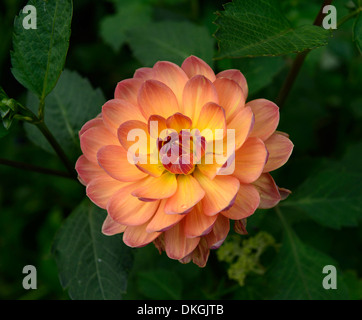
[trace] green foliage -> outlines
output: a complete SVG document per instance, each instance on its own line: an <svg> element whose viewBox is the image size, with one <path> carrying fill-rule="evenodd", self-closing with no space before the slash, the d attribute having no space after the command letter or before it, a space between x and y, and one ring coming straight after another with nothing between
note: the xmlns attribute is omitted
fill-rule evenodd
<svg viewBox="0 0 362 320"><path fill-rule="evenodd" d="M101 111L101 107L105 101L102 91L99 89L94 89L87 79L81 77L77 72L65 70L62 74L55 88L44 101L47 109L45 115L45 122L65 151L73 159L80 154L78 133L85 122L97 116ZM29 138L32 142L49 152L54 152L48 141L45 139L37 128L30 124L26 124L25 128ZM27 105L33 111L37 110L39 101L36 96L28 92Z"/></svg>
<svg viewBox="0 0 362 320"><path fill-rule="evenodd" d="M133 1L131 2L124 2L117 7L117 13L113 15L107 17L102 20L100 26L100 34L104 41L112 47L116 51L120 49L125 42L127 38L127 32L135 26L146 24L151 20L151 6L143 1Z"/></svg>
<svg viewBox="0 0 362 320"><path fill-rule="evenodd" d="M177 300L181 299L182 284L182 280L178 277L176 273L168 270L162 269L158 269L160 270L144 271L139 273L138 278L138 283L139 289L141 294L148 298L156 300L163 300L173 299Z"/></svg>
<svg viewBox="0 0 362 320"><path fill-rule="evenodd" d="M72 213L60 229L54 241L53 248L53 252L58 266L60 278L63 287L68 289L68 293L72 299L83 300L106 299L108 300L121 299L126 290L127 284L127 276L132 264L133 257L132 250L123 244L120 235L108 237L101 233L101 227L105 216L104 211L97 207L88 200L84 200Z"/></svg>
<svg viewBox="0 0 362 320"><path fill-rule="evenodd" d="M353 31L353 39L360 53L362 54L362 12L360 12L357 17L354 24Z"/></svg>
<svg viewBox="0 0 362 320"><path fill-rule="evenodd" d="M227 262L230 265L228 269L228 277L237 281L240 286L244 286L246 277L249 273L253 273L261 275L265 273L265 269L259 261L261 256L266 249L271 246L276 247L275 239L269 234L265 232L259 232L253 237L244 240L239 236L231 236L220 248L217 252L218 260Z"/></svg>
<svg viewBox="0 0 362 320"><path fill-rule="evenodd" d="M23 22L28 14L21 11L14 21L13 51L11 55L12 67L12 72L15 78L25 87L37 95L40 100L44 100L54 87L59 77L64 65L69 43L72 14L72 0L56 0L52 1L34 0L30 0L27 4L36 7L36 29L24 29Z"/></svg>
<svg viewBox="0 0 362 320"><path fill-rule="evenodd" d="M177 64L181 64L184 59L191 55L196 55L212 65L213 48L214 42L205 27L195 25L189 22L185 22L163 21L135 28L129 32L129 43L135 57L145 66L151 66L159 60L166 60L171 61Z"/></svg>
<svg viewBox="0 0 362 320"><path fill-rule="evenodd" d="M328 32L322 28L310 25L303 26L293 29L288 21L282 13L276 0L235 0L231 3L225 5L225 11L219 12L219 16L215 22L219 27L215 35L219 42L220 52L217 58L229 58L273 55L280 55L312 49L327 44Z"/></svg>
<svg viewBox="0 0 362 320"><path fill-rule="evenodd" d="M327 290L323 288L322 283L323 279L326 275L322 273L324 266L328 265L337 266L337 262L324 254L306 245L301 241L290 227L284 220L282 213L278 213L284 223L284 227L285 233L281 248L274 265L267 275L271 284L274 289L274 295L270 298L284 300L289 299L314 300L345 299L349 298L347 289L341 278L341 273L337 271L337 290Z"/></svg>

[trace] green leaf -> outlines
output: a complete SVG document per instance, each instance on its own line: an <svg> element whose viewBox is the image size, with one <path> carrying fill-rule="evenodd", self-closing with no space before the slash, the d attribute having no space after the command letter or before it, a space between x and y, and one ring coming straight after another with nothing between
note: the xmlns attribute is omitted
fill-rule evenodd
<svg viewBox="0 0 362 320"><path fill-rule="evenodd" d="M182 286L182 282L179 276L175 272L166 270L162 270L154 270L142 272L138 273L138 283L139 291L148 298L156 300L164 300L173 299L177 300L181 299Z"/></svg>
<svg viewBox="0 0 362 320"><path fill-rule="evenodd" d="M25 87L37 95L41 101L49 94L54 87L62 71L65 61L69 44L71 20L72 18L72 0L54 0L50 1L38 0L30 0L27 4L36 7L36 29L25 29L22 22L26 23L30 13L24 13L21 11L14 21L13 47L14 51L11 53L12 71L15 78Z"/></svg>
<svg viewBox="0 0 362 320"><path fill-rule="evenodd" d="M328 31L320 27L312 25L301 26L294 29L282 13L277 0L235 0L224 6L225 10L217 13L218 17L215 22L218 26L215 36L219 43L220 51L216 58L230 58L260 56L272 56L298 52L326 45L329 33Z"/></svg>
<svg viewBox="0 0 362 320"><path fill-rule="evenodd" d="M80 153L78 133L85 122L95 117L101 112L101 108L105 101L104 96L100 89L94 89L87 79L83 78L76 72L65 70L62 74L54 90L48 96L45 100L45 104L47 111L45 114L45 122L49 129L53 134L68 156L74 159ZM25 128L28 136L31 141L45 150L54 153L52 147L35 126L26 123ZM38 98L29 93L27 101L27 105L31 110L36 111L38 104Z"/></svg>
<svg viewBox="0 0 362 320"><path fill-rule="evenodd" d="M360 53L362 54L362 12L360 12L357 17L354 23L353 30L353 40L355 43Z"/></svg>
<svg viewBox="0 0 362 320"><path fill-rule="evenodd" d="M258 92L258 91L272 83L273 79L283 68L285 64L284 60L280 57L257 57L253 58L246 58L238 60L233 61L233 65L243 73L247 80L249 91L249 95L252 95Z"/></svg>
<svg viewBox="0 0 362 320"><path fill-rule="evenodd" d="M120 235L110 236L106 236L101 233L102 224L105 218L105 211L97 207L86 199L77 207L67 219L59 231L55 238L52 250L55 257L58 268L62 286L67 289L71 298L77 300L108 300L121 299L126 290L128 273L133 263L133 258L132 249L124 245Z"/></svg>
<svg viewBox="0 0 362 320"><path fill-rule="evenodd" d="M333 228L338 229L344 226L356 226L362 218L362 198L361 194L362 186L362 174L357 172L347 172L341 169L336 168L334 169L327 169L316 174L305 181L287 200L280 204L282 206L291 206L300 209L321 225Z"/></svg>
<svg viewBox="0 0 362 320"><path fill-rule="evenodd" d="M135 57L145 66L151 66L159 60L165 60L173 62L177 64L181 64L185 58L191 55L195 55L202 59L209 64L212 64L214 42L206 27L198 26L189 22L180 22L164 21L162 22L154 23L131 30L128 35L128 41Z"/></svg>
<svg viewBox="0 0 362 320"><path fill-rule="evenodd" d="M132 2L123 3L119 8L117 13L113 15L105 17L100 24L100 34L104 41L112 47L117 52L125 42L127 38L126 32L130 30L135 26L139 26L149 22L151 19L151 7L143 2L132 1Z"/></svg>
<svg viewBox="0 0 362 320"><path fill-rule="evenodd" d="M284 238L279 252L274 265L269 271L267 275L268 281L273 289L274 293L271 299L294 300L300 299L307 300L348 299L348 291L342 279L340 271L337 267L337 263L330 257L303 243L286 222L279 211L279 215L282 219L285 230ZM322 284L324 277L328 274L323 274L323 268L327 265L332 265L336 267L337 271L337 289L333 289L325 290Z"/></svg>

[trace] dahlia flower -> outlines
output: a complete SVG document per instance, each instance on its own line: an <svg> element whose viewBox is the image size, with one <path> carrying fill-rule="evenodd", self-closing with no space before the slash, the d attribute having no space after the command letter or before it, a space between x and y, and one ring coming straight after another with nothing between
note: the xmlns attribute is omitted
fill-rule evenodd
<svg viewBox="0 0 362 320"><path fill-rule="evenodd" d="M165 251L169 258L185 263L192 261L201 267L205 266L211 249L216 249L222 244L230 229L230 220L234 220L234 229L240 233L245 233L245 219L254 213L257 208L271 208L290 193L285 189L278 188L269 172L280 167L289 159L293 146L287 134L276 131L279 120L279 108L272 102L261 98L246 103L248 88L245 76L238 70L225 70L216 75L207 63L194 56L189 56L180 67L172 62L159 61L151 68L139 68L132 78L120 81L115 90L114 98L103 105L101 114L84 125L79 133L82 153L76 164L79 180L85 185L88 197L98 206L108 211L101 231L107 235L123 233L123 242L130 247L141 247L153 242L160 252Z"/></svg>

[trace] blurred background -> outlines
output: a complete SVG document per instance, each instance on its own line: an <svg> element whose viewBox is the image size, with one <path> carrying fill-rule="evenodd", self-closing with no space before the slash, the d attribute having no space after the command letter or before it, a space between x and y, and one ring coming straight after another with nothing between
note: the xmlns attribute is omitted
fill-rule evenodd
<svg viewBox="0 0 362 320"><path fill-rule="evenodd" d="M349 149L362 151L362 58L352 40L352 19L335 31L327 46L314 50L309 54L281 112L279 130L288 132L295 146L292 156L288 163L273 174L279 186L294 190L315 172L328 165L339 163ZM60 286L56 265L50 251L53 238L65 218L85 196L85 187L69 179L41 174L0 165L0 299L68 299L68 295ZM147 0L134 2L118 0L75 0L70 45L65 68L76 71L89 80L93 87L102 89L106 100L111 99L117 82L132 76L136 69L163 59L152 56L152 48L148 58L140 54L136 36L143 24L167 21L186 21L198 26L208 45L216 53L218 45L212 35L216 31L215 12L227 1L185 0ZM200 299L268 299L264 275L248 272L243 286L227 276L228 263L219 261L215 252L211 253L207 268L201 269L192 264L183 265L169 259L150 245L135 252L135 266L131 274L126 298L133 299L151 298ZM345 273L345 280L353 297L362 300L362 224L337 229L327 228L294 211L288 213L289 222L303 242L331 256ZM265 98L274 102L295 56L246 58L242 59L213 61L212 55L205 53L203 57L217 72L229 68L238 68L245 74L250 92L248 99ZM26 104L26 91L11 75L10 51L14 18L28 1L2 0L0 4L0 83L8 95ZM9 134L0 140L0 158L30 163L39 166L61 170L65 170L58 158L29 142L23 123L14 123ZM249 238L255 236L262 230L271 235L275 243L259 257L265 273L276 257L276 248L281 240L280 222L272 211L258 210L248 223ZM283 11L293 26L313 23L322 1L285 0L281 2ZM35 265L38 272L38 289L26 291L22 286L22 270L25 265ZM149 278L162 274L165 269L171 290L164 292L150 286ZM336 0L335 4L339 18L347 14L350 1ZM359 167L362 163L358 157L353 163Z"/></svg>

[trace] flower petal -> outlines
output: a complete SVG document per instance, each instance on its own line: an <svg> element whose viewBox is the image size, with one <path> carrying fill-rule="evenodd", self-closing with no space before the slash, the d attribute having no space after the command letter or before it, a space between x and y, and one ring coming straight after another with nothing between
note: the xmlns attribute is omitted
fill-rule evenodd
<svg viewBox="0 0 362 320"><path fill-rule="evenodd" d="M134 79L126 79L119 82L116 87L114 95L115 99L121 99L126 100L132 104L136 106L138 106L138 101L137 99L139 90L143 82L144 81L140 79L136 79L132 78Z"/></svg>
<svg viewBox="0 0 362 320"><path fill-rule="evenodd" d="M102 126L92 127L83 133L80 139L80 143L82 151L88 160L94 163L98 163L97 158L97 153L100 148L107 145L119 145L119 142L116 136L114 136L104 125Z"/></svg>
<svg viewBox="0 0 362 320"><path fill-rule="evenodd" d="M270 137L273 134L277 127L279 122L279 107L271 101L264 99L257 99L249 102L245 105L250 107L255 117L255 123L253 129L250 134L250 137L258 137L264 141Z"/></svg>
<svg viewBox="0 0 362 320"><path fill-rule="evenodd" d="M168 86L174 93L178 101L180 106L182 102L182 96L184 87L186 83L189 79L185 72L177 65L173 63L166 61L160 61L155 64L153 68L154 74L154 79L162 82Z"/></svg>
<svg viewBox="0 0 362 320"><path fill-rule="evenodd" d="M140 187L136 188L132 193L133 196L146 200L162 199L171 197L175 193L177 189L177 183L175 175L171 173L166 172L161 176L157 178L151 177L146 178Z"/></svg>
<svg viewBox="0 0 362 320"><path fill-rule="evenodd" d="M147 223L144 223L144 224L136 226L128 226L124 232L123 237L123 241L127 246L132 247L142 247L148 244L156 239L161 233L159 232L153 232L149 233L146 231Z"/></svg>
<svg viewBox="0 0 362 320"><path fill-rule="evenodd" d="M191 253L193 262L201 268L206 266L207 261L210 253L210 251L208 247L207 241L204 237L202 238L201 238L199 243L195 250Z"/></svg>
<svg viewBox="0 0 362 320"><path fill-rule="evenodd" d="M203 213L202 204L198 204L185 216L185 223L184 230L186 237L190 238L202 236L210 232L212 227L216 220L218 215L208 216Z"/></svg>
<svg viewBox="0 0 362 320"><path fill-rule="evenodd" d="M127 157L127 152L123 147L114 145L103 146L98 152L97 155L98 163L109 175L115 179L126 182L130 182L138 180L147 177L147 174L139 170L134 164L130 163ZM133 161L133 156L130 160Z"/></svg>
<svg viewBox="0 0 362 320"><path fill-rule="evenodd" d="M265 145L269 153L268 160L264 168L263 172L269 172L275 170L279 168L286 163L290 156L292 152L294 145L284 133L276 132L265 141Z"/></svg>
<svg viewBox="0 0 362 320"><path fill-rule="evenodd" d="M86 185L93 179L103 174L104 174L104 170L97 164L88 160L84 155L81 155L78 159L76 163L75 168L78 174L78 178L81 183L85 185Z"/></svg>
<svg viewBox="0 0 362 320"><path fill-rule="evenodd" d="M177 132L179 133L182 130L190 129L192 124L192 120L188 117L180 113L175 113L175 114L167 118L166 123L167 127L173 129Z"/></svg>
<svg viewBox="0 0 362 320"><path fill-rule="evenodd" d="M208 102L213 102L218 103L218 97L217 92L211 81L201 75L197 75L190 79L186 84L183 93L182 113L192 119L193 123L197 123L202 107Z"/></svg>
<svg viewBox="0 0 362 320"><path fill-rule="evenodd" d="M205 238L210 249L215 249L219 248L224 241L227 236L230 229L230 223L228 218L222 215L218 215L218 217L214 224L214 225L211 232L206 235Z"/></svg>
<svg viewBox="0 0 362 320"><path fill-rule="evenodd" d="M105 174L94 179L88 184L86 189L86 193L90 200L98 206L105 209L109 200L116 192L128 184L117 180L116 180L104 173Z"/></svg>
<svg viewBox="0 0 362 320"><path fill-rule="evenodd" d="M222 139L226 133L226 127L225 112L223 108L219 105L213 102L208 102L202 107L198 121L195 123L194 128L198 129L203 137L204 136L207 142L218 139ZM222 135L218 135L217 130L222 130Z"/></svg>
<svg viewBox="0 0 362 320"><path fill-rule="evenodd" d="M102 118L101 117L97 117L88 121L84 124L79 132L79 139L83 133L89 129L94 127L98 127L99 126L104 127L104 123Z"/></svg>
<svg viewBox="0 0 362 320"><path fill-rule="evenodd" d="M123 233L127 227L127 226L119 224L111 218L109 213L103 223L102 228L102 233L109 236L121 233Z"/></svg>
<svg viewBox="0 0 362 320"><path fill-rule="evenodd" d="M232 207L228 210L220 212L225 216L231 219L236 220L242 219L247 217L253 214L258 207L260 201L260 197L258 191L253 185L249 184L240 184L240 188L237 195L234 203Z"/></svg>
<svg viewBox="0 0 362 320"><path fill-rule="evenodd" d="M146 230L147 232L164 231L168 229L180 221L185 217L185 215L173 214L167 214L165 211L165 205L167 201L166 199L162 199L159 207L157 211L149 223Z"/></svg>
<svg viewBox="0 0 362 320"><path fill-rule="evenodd" d="M268 173L263 173L257 180L253 182L253 184L256 188L260 194L260 201L259 208L264 209L268 209L273 207L277 205L281 199L281 198L277 185L276 185L274 180L270 174Z"/></svg>
<svg viewBox="0 0 362 320"><path fill-rule="evenodd" d="M235 130L235 150L238 150L243 144L248 137L251 132L254 125L254 116L252 111L250 107L247 107L243 108L239 108L235 115L228 124L227 127L228 130L232 129Z"/></svg>
<svg viewBox="0 0 362 320"><path fill-rule="evenodd" d="M146 123L136 120L131 120L123 123L118 129L117 136L118 134L118 140L125 150L132 152L140 154L146 155L149 154L150 147L149 145L150 137L148 132L148 128Z"/></svg>
<svg viewBox="0 0 362 320"><path fill-rule="evenodd" d="M202 75L209 79L212 83L216 79L214 71L212 69L206 62L199 58L195 56L191 56L187 58L186 58L183 63L181 67L185 72L189 78L191 78L197 75Z"/></svg>
<svg viewBox="0 0 362 320"><path fill-rule="evenodd" d="M219 78L214 81L214 85L217 91L219 99L219 104L224 108L226 117L226 121L229 122L235 115L237 111L245 106L245 97L243 91L239 85L235 81L225 78Z"/></svg>
<svg viewBox="0 0 362 320"><path fill-rule="evenodd" d="M109 200L107 206L107 210L111 217L117 222L121 224L128 225L140 225L148 221L155 213L159 205L159 201L146 202L142 201L135 197L131 195L132 190L141 183L138 182L137 184L130 184L122 188L115 193Z"/></svg>
<svg viewBox="0 0 362 320"><path fill-rule="evenodd" d="M177 178L177 189L174 195L168 199L165 208L165 212L168 214L182 214L186 212L191 208L203 198L205 194L204 190L201 187L197 180L190 175L179 175Z"/></svg>
<svg viewBox="0 0 362 320"><path fill-rule="evenodd" d="M165 250L169 258L178 260L183 258L189 254L195 249L199 242L201 238L186 238L184 231L184 221L186 220L181 220L180 222L164 233Z"/></svg>
<svg viewBox="0 0 362 320"><path fill-rule="evenodd" d="M154 72L153 68L145 67L144 67L136 70L133 77L134 79L138 79L142 80L142 82L147 80L155 78L154 77Z"/></svg>
<svg viewBox="0 0 362 320"><path fill-rule="evenodd" d="M231 176L217 176L212 180L202 174L199 170L194 171L194 176L204 190L205 192L205 196L202 200L203 210L204 214L210 216L214 215L224 210L232 204L235 197L239 189L240 184L238 180Z"/></svg>
<svg viewBox="0 0 362 320"><path fill-rule="evenodd" d="M158 163L154 164L151 163L151 155L147 155L147 162L145 163L137 162L135 165L138 169L147 174L153 177L159 177L164 173L165 169L165 168L160 161Z"/></svg>
<svg viewBox="0 0 362 320"><path fill-rule="evenodd" d="M234 81L242 88L244 95L245 99L247 98L248 94L248 87L247 82L244 76L239 70L235 69L228 69L217 74L216 77L219 78L225 78L230 79Z"/></svg>
<svg viewBox="0 0 362 320"><path fill-rule="evenodd" d="M102 114L103 120L106 126L117 135L117 131L120 125L125 122L131 120L138 120L143 121L145 120L138 107L129 102L125 100L119 99L108 100L103 106L102 109Z"/></svg>
<svg viewBox="0 0 362 320"><path fill-rule="evenodd" d="M138 97L138 102L142 113L147 120L151 115L156 114L166 118L179 111L179 106L175 95L170 88L163 83L159 81L155 80L148 80L141 86Z"/></svg>
<svg viewBox="0 0 362 320"><path fill-rule="evenodd" d="M258 179L262 172L267 159L268 153L264 144L262 140L258 138L248 138L242 146L241 148L236 151L235 156L235 170L233 174L236 177L243 183L251 183Z"/></svg>

